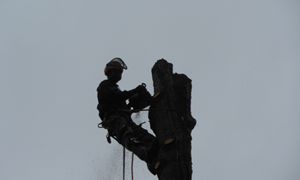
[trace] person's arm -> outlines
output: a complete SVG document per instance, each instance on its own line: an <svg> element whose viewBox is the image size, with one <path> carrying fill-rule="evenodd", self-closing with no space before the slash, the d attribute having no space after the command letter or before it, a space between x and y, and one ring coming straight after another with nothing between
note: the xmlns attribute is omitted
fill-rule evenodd
<svg viewBox="0 0 300 180"><path fill-rule="evenodd" d="M127 91L122 91L117 87L119 86L109 83L105 83L101 84L101 93L108 99L110 99L110 101L115 102L125 101L126 100L133 96L133 95L142 91L143 91L144 87L141 85L138 86L134 89Z"/></svg>

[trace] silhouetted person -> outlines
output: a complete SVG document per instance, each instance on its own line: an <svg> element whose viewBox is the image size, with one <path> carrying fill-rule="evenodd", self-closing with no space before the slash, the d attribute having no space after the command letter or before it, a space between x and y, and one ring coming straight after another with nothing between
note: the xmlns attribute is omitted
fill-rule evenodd
<svg viewBox="0 0 300 180"><path fill-rule="evenodd" d="M141 159L149 164L153 164L158 152L158 143L157 139L146 130L140 126L135 124L132 120L130 111L131 107L126 103L126 100L136 97L139 93L146 91L145 87L141 85L138 86L134 89L127 91L121 91L117 83L122 79L122 75L124 68L126 71L127 67L121 58L113 58L106 66L104 72L107 77L107 79L101 82L97 89L98 95L98 104L97 108L99 112L99 115L102 121L101 125L109 131L110 136L112 136L121 144L127 149L131 151Z"/></svg>

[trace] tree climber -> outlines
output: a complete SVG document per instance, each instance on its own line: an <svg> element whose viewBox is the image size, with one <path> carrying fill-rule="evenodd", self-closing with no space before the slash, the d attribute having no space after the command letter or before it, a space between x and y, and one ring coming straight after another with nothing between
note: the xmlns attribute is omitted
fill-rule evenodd
<svg viewBox="0 0 300 180"><path fill-rule="evenodd" d="M122 78L123 69L127 70L127 66L121 58L113 58L106 66L104 72L107 77L107 79L101 82L97 89L98 95L98 104L97 108L99 112L99 116L102 121L101 126L108 130L110 136L114 137L117 141L127 149L131 151L141 159L149 165L153 165L159 149L158 140L146 130L141 127L141 126L134 123L131 118L131 107L126 102L126 100L131 99L135 99L138 95L143 93L148 92L144 86L140 85L133 89L128 91L121 91L117 84ZM108 141L110 142L109 136ZM150 169L149 170L153 173Z"/></svg>

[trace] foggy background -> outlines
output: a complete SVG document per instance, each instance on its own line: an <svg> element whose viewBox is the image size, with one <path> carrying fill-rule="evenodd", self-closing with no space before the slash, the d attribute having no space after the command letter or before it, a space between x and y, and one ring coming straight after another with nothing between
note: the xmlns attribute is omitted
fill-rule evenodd
<svg viewBox="0 0 300 180"><path fill-rule="evenodd" d="M300 174L300 121L300 81L300 2L295 0L213 1L179 1L175 0L157 1L80 1L76 0L48 1L29 0L25 1L9 0L0 0L0 81L1 85L0 102L0 180L24 179L29 180L122 180L122 147L114 141L109 145L105 139L106 131L96 127L100 121L96 107L97 103L96 89L99 83L106 78L103 72L106 63L115 57L122 57L129 69L124 71L122 80L119 84L122 90L132 89L143 82L147 84L148 90L153 93L151 69L156 61L163 58L174 65L174 72L186 74L192 81L192 115L198 122L192 133L192 145L193 179L210 180L300 180ZM134 179L152 180L158 179L147 170L145 163L134 157ZM150 130L146 112L132 116L136 122L147 121L144 127ZM126 152L126 179L130 179L131 152Z"/></svg>

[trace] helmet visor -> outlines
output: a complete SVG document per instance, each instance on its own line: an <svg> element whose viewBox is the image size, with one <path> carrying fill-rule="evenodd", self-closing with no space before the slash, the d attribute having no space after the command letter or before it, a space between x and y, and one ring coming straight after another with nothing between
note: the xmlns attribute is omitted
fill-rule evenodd
<svg viewBox="0 0 300 180"><path fill-rule="evenodd" d="M118 64L120 67L121 68L126 70L127 68L126 64L124 62L121 58L115 58L111 60L111 63L114 64Z"/></svg>

